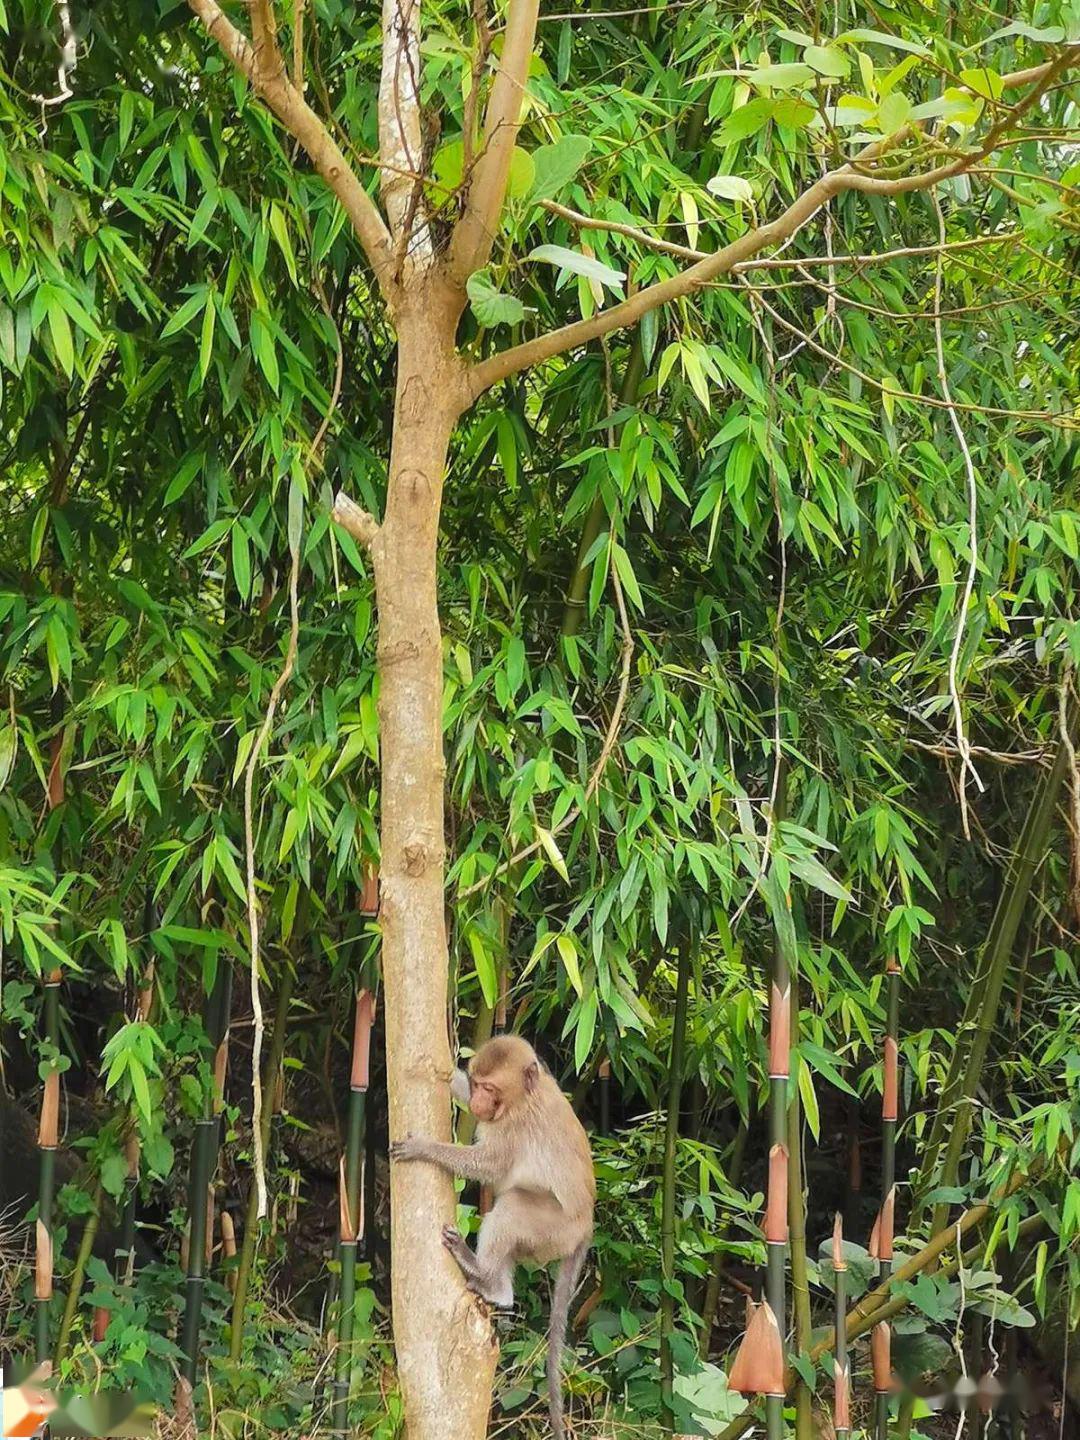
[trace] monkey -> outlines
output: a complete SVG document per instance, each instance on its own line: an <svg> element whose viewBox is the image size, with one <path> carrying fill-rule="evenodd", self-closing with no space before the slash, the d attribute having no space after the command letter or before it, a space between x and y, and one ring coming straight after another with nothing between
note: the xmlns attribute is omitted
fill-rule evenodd
<svg viewBox="0 0 1080 1440"><path fill-rule="evenodd" d="M475 1253L455 1226L447 1225L442 1232L443 1244L463 1272L469 1290L495 1309L513 1305L513 1274L516 1262L527 1259L543 1265L557 1259L562 1262L554 1282L549 1322L547 1370L550 1424L554 1440L564 1440L560 1363L571 1303L592 1238L595 1189L592 1157L587 1135L569 1103L531 1045L519 1036L505 1035L488 1040L474 1055L466 1073L458 1068L451 1081L453 1098L470 1110L478 1123L474 1144L465 1147L411 1136L390 1146L394 1162L428 1161L456 1175L490 1186L494 1202L481 1224Z"/></svg>

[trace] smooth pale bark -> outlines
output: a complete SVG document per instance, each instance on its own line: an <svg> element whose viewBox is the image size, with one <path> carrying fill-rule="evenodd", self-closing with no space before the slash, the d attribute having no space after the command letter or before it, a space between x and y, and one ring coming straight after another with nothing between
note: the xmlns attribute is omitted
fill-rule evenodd
<svg viewBox="0 0 1080 1440"><path fill-rule="evenodd" d="M444 763L442 739L442 650L436 586L436 562L439 516L449 438L460 409L460 363L452 348L458 300L432 282L398 316L398 378L385 518L370 541L377 593L381 793L381 921L390 1130L392 1140L412 1132L449 1142L451 1053L448 1031L448 962L444 907ZM465 1289L461 1272L441 1244L440 1229L455 1216L453 1181L436 1166L417 1164L391 1167L393 1330L410 1440L479 1440L485 1433L498 1348L487 1317Z"/></svg>

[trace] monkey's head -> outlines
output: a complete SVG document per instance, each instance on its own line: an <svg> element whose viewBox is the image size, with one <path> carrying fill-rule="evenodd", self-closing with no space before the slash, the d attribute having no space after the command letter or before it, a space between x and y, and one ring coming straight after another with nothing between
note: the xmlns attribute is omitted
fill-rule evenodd
<svg viewBox="0 0 1080 1440"><path fill-rule="evenodd" d="M468 1069L469 1108L476 1119L486 1123L497 1122L519 1108L536 1090L540 1076L540 1062L531 1045L519 1036L500 1036L487 1041L472 1058Z"/></svg>

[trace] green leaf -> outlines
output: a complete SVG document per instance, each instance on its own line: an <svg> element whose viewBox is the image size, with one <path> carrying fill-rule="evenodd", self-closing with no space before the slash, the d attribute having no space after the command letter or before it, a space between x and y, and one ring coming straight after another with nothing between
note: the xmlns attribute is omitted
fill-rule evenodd
<svg viewBox="0 0 1080 1440"><path fill-rule="evenodd" d="M621 545L616 543L612 545L611 553L616 572L630 600L639 611L644 611L642 595L628 555Z"/></svg>
<svg viewBox="0 0 1080 1440"><path fill-rule="evenodd" d="M981 98L996 101L1003 95L1005 86L1002 78L996 71L986 68L964 69L959 77L963 85L972 91Z"/></svg>
<svg viewBox="0 0 1080 1440"><path fill-rule="evenodd" d="M891 135L899 131L910 121L912 113L912 103L902 91L894 90L885 96L878 108L878 123L884 135Z"/></svg>
<svg viewBox="0 0 1080 1440"><path fill-rule="evenodd" d="M211 293L205 306L200 340L199 367L200 380L205 380L213 355L213 344L215 328L216 306Z"/></svg>
<svg viewBox="0 0 1080 1440"><path fill-rule="evenodd" d="M296 259L288 232L285 216L280 206L275 202L271 202L269 213L269 223L271 232L285 261L290 278L295 286L298 282Z"/></svg>
<svg viewBox="0 0 1080 1440"><path fill-rule="evenodd" d="M295 555L299 554L303 530L305 497L303 487L294 475L290 480L287 519L287 538L290 554Z"/></svg>
<svg viewBox="0 0 1080 1440"><path fill-rule="evenodd" d="M570 935L563 933L558 935L556 943L558 952L569 979L579 997L583 995L583 984L579 966L577 950L574 940Z"/></svg>
<svg viewBox="0 0 1080 1440"><path fill-rule="evenodd" d="M592 1050L598 1007L598 993L593 988L582 1002L578 1018L575 1037L575 1067L579 1074L584 1067Z"/></svg>
<svg viewBox="0 0 1080 1440"><path fill-rule="evenodd" d="M515 146L512 152L507 188L507 196L517 199L529 194L533 188L535 180L535 165L532 155L519 146Z"/></svg>
<svg viewBox="0 0 1080 1440"><path fill-rule="evenodd" d="M784 64L769 64L760 66L754 70L744 72L746 81L752 85L765 89L782 91L806 88L816 80L815 72L809 64L795 62Z"/></svg>
<svg viewBox="0 0 1080 1440"><path fill-rule="evenodd" d="M587 136L571 134L562 137L553 144L541 146L532 152L535 174L529 199L535 202L556 197L572 180L592 149L592 141Z"/></svg>
<svg viewBox="0 0 1080 1440"><path fill-rule="evenodd" d="M231 557L233 573L238 592L245 601L250 596L252 576L248 535L242 522L238 519L233 525L231 533Z"/></svg>
<svg viewBox="0 0 1080 1440"><path fill-rule="evenodd" d="M845 78L850 72L850 59L834 46L809 45L804 51L805 62L821 75L832 78Z"/></svg>
<svg viewBox="0 0 1080 1440"><path fill-rule="evenodd" d="M185 327L205 306L209 297L209 286L203 284L179 309L167 323L161 333L162 340L169 337Z"/></svg>
<svg viewBox="0 0 1080 1440"><path fill-rule="evenodd" d="M747 180L739 176L717 174L707 181L706 188L710 193L720 198L740 202L750 203L753 199L753 189Z"/></svg>
<svg viewBox="0 0 1080 1440"><path fill-rule="evenodd" d="M71 379L74 369L74 349L71 328L66 312L57 299L50 299L48 306L47 313L54 351L59 362L66 375Z"/></svg>
<svg viewBox="0 0 1080 1440"><path fill-rule="evenodd" d="M163 504L167 507L183 496L203 467L205 455L201 449L186 456L166 489Z"/></svg>
<svg viewBox="0 0 1080 1440"><path fill-rule="evenodd" d="M501 292L495 287L486 271L478 271L468 278L466 287L471 309L479 324L485 328L493 328L499 325L519 325L528 313L523 303L515 296Z"/></svg>
<svg viewBox="0 0 1080 1440"><path fill-rule="evenodd" d="M1061 43L1065 38L1065 29L1061 26L1036 27L1023 21L1015 21L995 31L981 43L980 48L984 48L1002 39L1018 35L1040 45L1052 45Z"/></svg>
<svg viewBox="0 0 1080 1440"><path fill-rule="evenodd" d="M799 1061L798 1070L798 1087L802 1102L805 1118L815 1141L820 1140L820 1119L818 1103L809 1066L804 1062Z"/></svg>
<svg viewBox="0 0 1080 1440"><path fill-rule="evenodd" d="M432 166L432 174L440 189L449 193L456 191L463 179L464 154L463 140L459 137L446 143L436 152Z"/></svg>
<svg viewBox="0 0 1080 1440"><path fill-rule="evenodd" d="M734 111L728 116L720 127L717 136L718 143L724 145L748 138L755 134L767 124L774 114L775 102L765 97L757 97Z"/></svg>
<svg viewBox="0 0 1080 1440"><path fill-rule="evenodd" d="M836 43L841 44L856 42L867 44L877 44L906 51L927 58L931 52L923 44L877 30L860 27L848 31L837 37Z"/></svg>
<svg viewBox="0 0 1080 1440"><path fill-rule="evenodd" d="M545 244L533 250L527 258L533 261L541 261L598 282L620 292L626 277L625 272L616 270L593 257L552 244Z"/></svg>
<svg viewBox="0 0 1080 1440"><path fill-rule="evenodd" d="M568 874L565 862L560 849L553 835L545 828L537 825L536 829L538 838L552 865L563 880L569 882Z"/></svg>
<svg viewBox="0 0 1080 1440"><path fill-rule="evenodd" d="M497 969L494 959L487 947L484 936L476 926L470 926L468 932L468 940L484 999L488 1006L494 1007L498 999L499 986Z"/></svg>

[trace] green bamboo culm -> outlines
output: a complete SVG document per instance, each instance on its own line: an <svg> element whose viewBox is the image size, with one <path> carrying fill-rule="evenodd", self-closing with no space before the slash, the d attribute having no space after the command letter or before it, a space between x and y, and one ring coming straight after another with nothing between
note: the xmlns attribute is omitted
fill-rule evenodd
<svg viewBox="0 0 1080 1440"><path fill-rule="evenodd" d="M86 1269L99 1227L102 1202L102 1187L99 1180L95 1188L91 1212L87 1217L74 1267L69 1282L69 1287L57 1342L55 1363L58 1370L67 1354L69 1341L84 1283Z"/></svg>
<svg viewBox="0 0 1080 1440"><path fill-rule="evenodd" d="M667 1108L663 1167L661 1233L661 1396L664 1428L669 1434L674 1428L673 1382L674 1366L671 1337L675 1319L674 1297L676 1186L676 1166L681 1098L685 1064L685 1041L691 954L691 943L688 936L679 949L676 985L676 996L669 1064Z"/></svg>
<svg viewBox="0 0 1080 1440"><path fill-rule="evenodd" d="M374 998L370 990L360 989L356 997L352 1065L346 1143L339 1182L339 1238L338 1242L339 1288L336 1343L331 1411L331 1434L344 1437L348 1435L348 1403L352 1368L357 1246L364 1232L364 1220L360 1205L363 1148L370 1069L370 1050L375 1011Z"/></svg>
<svg viewBox="0 0 1080 1440"><path fill-rule="evenodd" d="M726 1263L726 1252L718 1249L714 1258L703 1304L701 1332L699 1338L699 1354L701 1359L708 1360L711 1346L711 1337L719 1301L720 1288ZM737 1188L740 1182L749 1128L747 1119L740 1117L727 1167L727 1179L732 1188ZM718 1242L725 1238L730 1224L729 1216L725 1213L719 1223L716 1237Z"/></svg>
<svg viewBox="0 0 1080 1440"><path fill-rule="evenodd" d="M791 1087L787 1116L788 1182L788 1215L792 1300L796 1349L801 1356L808 1353L811 1343L812 1319L806 1239L806 1206L801 1158L802 1109L798 1089ZM812 1395L801 1375L795 1385L795 1440L813 1440ZM793 972L790 979L790 1044L793 1049L798 1045L800 1005L798 974Z"/></svg>
<svg viewBox="0 0 1080 1440"><path fill-rule="evenodd" d="M184 1353L180 1368L182 1379L190 1389L194 1388L199 1367L199 1344L206 1266L207 1220L207 1197L217 1160L222 1096L219 1091L221 1063L231 1008L231 965L220 956L214 984L206 1003L205 1022L209 1053L214 1063L214 1080L204 1098L203 1114L196 1123L192 1144L188 1199L189 1241L181 1347Z"/></svg>
<svg viewBox="0 0 1080 1440"><path fill-rule="evenodd" d="M869 1252L878 1262L878 1283L887 1283L893 1271L895 1214L895 1147L899 1100L899 1054L898 1050L900 965L894 956L890 956L886 965L886 1031L883 1050L882 1108L882 1179L880 1207L871 1237ZM890 1386L878 1383L875 1422L877 1440L888 1440ZM879 1337L879 1356L888 1356L884 1337Z"/></svg>
<svg viewBox="0 0 1080 1440"><path fill-rule="evenodd" d="M967 1136L973 1100L979 1085L1011 960L1018 929L1027 905L1033 880L1045 856L1051 825L1068 766L1066 748L1059 743L1052 766L1045 771L1033 795L1016 849L1012 855L957 1036L957 1041L921 1165L912 1225L923 1215L925 1193L936 1186L954 1186ZM946 1207L937 1207L931 1228L934 1233L945 1224ZM1066 719L1070 735L1077 736L1077 709L1072 706ZM939 1170L938 1158L948 1133L948 1144Z"/></svg>
<svg viewBox="0 0 1080 1440"><path fill-rule="evenodd" d="M129 1289L134 1281L137 1208L141 1158L141 1144L137 1130L133 1127L125 1143L127 1171L119 1232L119 1241L114 1252L114 1273L117 1284ZM141 1023L149 1022L153 1002L155 973L154 961L150 961L144 974L138 997L137 1016ZM154 923L152 904L148 898L144 928L148 934Z"/></svg>
<svg viewBox="0 0 1080 1440"><path fill-rule="evenodd" d="M834 1223L832 1252L834 1276L834 1325L835 1343L834 1366L834 1424L836 1440L846 1440L850 1433L850 1375L847 1346L846 1310L847 1302L847 1265L843 1248L842 1216L837 1212Z"/></svg>
<svg viewBox="0 0 1080 1440"><path fill-rule="evenodd" d="M51 1360L50 1325L54 1262L53 1205L55 1190L55 1166L59 1132L60 1073L56 1063L59 1045L59 995L61 972L55 969L45 976L43 1002L43 1037L52 1060L44 1084L38 1133L39 1171L38 1212L36 1226L35 1301L36 1359L39 1365Z"/></svg>
<svg viewBox="0 0 1080 1440"><path fill-rule="evenodd" d="M253 1182L248 1198L241 1251L237 1264L230 1333L230 1357L237 1364L241 1357L245 1310L249 1293L252 1270L261 1227L258 1217L258 1190ZM274 1095L278 1076L281 1071L287 1034L288 1011L295 985L295 970L287 961L279 984L271 1044L264 1064L263 1093L268 1098ZM262 1148L264 1156L269 1154L275 1109L274 1103L265 1103L261 1114Z"/></svg>
<svg viewBox="0 0 1080 1440"><path fill-rule="evenodd" d="M766 1298L782 1340L787 1332L786 1265L789 1234L789 1174L788 1126L792 1012L791 957L787 952L784 936L778 926L775 933L770 994L769 1038L769 1130L770 1142L767 1199L764 1229L767 1253ZM784 1440L783 1393L768 1393L766 1397L766 1429L768 1440ZM786 813L786 776L782 768L778 780L774 822L779 826Z"/></svg>

